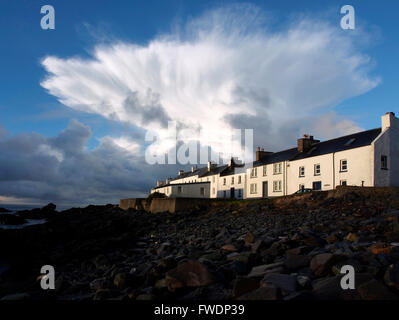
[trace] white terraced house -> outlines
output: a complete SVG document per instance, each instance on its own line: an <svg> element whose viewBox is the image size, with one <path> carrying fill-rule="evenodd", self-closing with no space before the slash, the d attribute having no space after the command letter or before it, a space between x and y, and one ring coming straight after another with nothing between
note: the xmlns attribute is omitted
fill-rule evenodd
<svg viewBox="0 0 399 320"><path fill-rule="evenodd" d="M300 190L308 189L317 190L331 190L340 185L365 186L399 186L399 120L392 111L382 116L382 123L381 127L321 142L308 135L298 139L296 147L278 152L267 152L258 148L256 152L256 161L244 165L232 158L228 165L217 166L209 162L207 167L201 168L194 167L188 172L179 171L179 175L173 179L167 179L165 183L159 180L156 188L151 189L151 193L158 192L163 193L170 197L203 198L229 198L244 199L273 197L292 194Z"/></svg>

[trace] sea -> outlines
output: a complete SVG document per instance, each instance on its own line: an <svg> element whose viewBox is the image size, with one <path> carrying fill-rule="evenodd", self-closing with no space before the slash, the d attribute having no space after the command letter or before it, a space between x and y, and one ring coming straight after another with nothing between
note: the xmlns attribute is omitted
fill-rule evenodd
<svg viewBox="0 0 399 320"><path fill-rule="evenodd" d="M26 219L27 222L25 224L17 225L4 225L0 224L0 229L21 229L26 227L29 226L35 225L42 224L46 223L46 219ZM6 214L16 214L18 210L19 211L26 210L30 210L36 208L41 208L42 206L21 205L0 205L1 208L4 208L9 210L12 212L6 212Z"/></svg>

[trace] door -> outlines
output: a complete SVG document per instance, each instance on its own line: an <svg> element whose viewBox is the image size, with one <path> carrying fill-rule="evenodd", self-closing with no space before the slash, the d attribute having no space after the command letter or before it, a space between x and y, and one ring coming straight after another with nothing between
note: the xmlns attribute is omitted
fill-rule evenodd
<svg viewBox="0 0 399 320"><path fill-rule="evenodd" d="M322 189L321 181L316 181L314 182L313 183L313 190L316 190L317 191Z"/></svg>
<svg viewBox="0 0 399 320"><path fill-rule="evenodd" d="M230 191L230 198L233 198L231 199L235 198L235 188L231 188Z"/></svg>
<svg viewBox="0 0 399 320"><path fill-rule="evenodd" d="M268 183L269 182L265 181L263 182L262 195L263 198L267 198L268 196Z"/></svg>

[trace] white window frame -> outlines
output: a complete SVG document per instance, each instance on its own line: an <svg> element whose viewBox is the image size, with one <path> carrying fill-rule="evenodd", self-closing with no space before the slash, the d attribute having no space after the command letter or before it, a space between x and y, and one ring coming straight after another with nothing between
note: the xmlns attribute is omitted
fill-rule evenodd
<svg viewBox="0 0 399 320"><path fill-rule="evenodd" d="M274 175L279 174L283 173L282 172L282 164L281 162L279 163L274 163L273 166L273 173Z"/></svg>
<svg viewBox="0 0 399 320"><path fill-rule="evenodd" d="M267 165L264 165L263 168L263 176L267 176Z"/></svg>
<svg viewBox="0 0 399 320"><path fill-rule="evenodd" d="M234 185L234 175L231 179L231 185Z"/></svg>
<svg viewBox="0 0 399 320"><path fill-rule="evenodd" d="M225 187L226 183L226 178L223 178L223 184Z"/></svg>
<svg viewBox="0 0 399 320"><path fill-rule="evenodd" d="M200 187L200 195L204 196L205 194L205 188L204 187Z"/></svg>
<svg viewBox="0 0 399 320"><path fill-rule="evenodd" d="M253 183L251 184L250 185L250 193L252 194L256 194L257 192L257 183Z"/></svg>
<svg viewBox="0 0 399 320"><path fill-rule="evenodd" d="M305 177L305 167L304 166L300 166L299 169L299 177Z"/></svg>
<svg viewBox="0 0 399 320"><path fill-rule="evenodd" d="M257 167L255 167L251 169L251 172L250 177L252 178L256 178L257 176Z"/></svg>
<svg viewBox="0 0 399 320"><path fill-rule="evenodd" d="M241 184L242 180L241 182L242 179L240 174L238 177L238 184Z"/></svg>
<svg viewBox="0 0 399 320"><path fill-rule="evenodd" d="M348 170L348 163L347 159L341 159L340 162L340 172L347 172ZM344 167L344 165L345 166L345 170ZM345 161L345 165L344 164Z"/></svg>
<svg viewBox="0 0 399 320"><path fill-rule="evenodd" d="M317 176L321 175L321 165L319 164L315 164L314 167L314 175Z"/></svg>
<svg viewBox="0 0 399 320"><path fill-rule="evenodd" d="M346 179L342 179L341 181L340 179L340 185L343 186L343 182L345 182L345 186L347 186L347 180Z"/></svg>
<svg viewBox="0 0 399 320"><path fill-rule="evenodd" d="M273 183L273 192L281 192L282 190L282 181L280 180L274 180Z"/></svg>

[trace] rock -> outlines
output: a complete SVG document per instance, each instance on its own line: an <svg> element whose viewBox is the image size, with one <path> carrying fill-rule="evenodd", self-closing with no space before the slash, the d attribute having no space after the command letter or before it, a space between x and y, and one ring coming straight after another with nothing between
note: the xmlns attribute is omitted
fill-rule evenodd
<svg viewBox="0 0 399 320"><path fill-rule="evenodd" d="M277 286L271 285L269 284L247 293L239 297L238 300L277 300L281 298L281 294L279 288L275 287Z"/></svg>
<svg viewBox="0 0 399 320"><path fill-rule="evenodd" d="M267 245L266 244L263 240L258 240L256 241L251 245L251 249L252 253L258 253L262 250L266 249Z"/></svg>
<svg viewBox="0 0 399 320"><path fill-rule="evenodd" d="M101 289L105 289L109 288L110 284L110 281L105 277L101 277L103 278L98 278L90 282L90 289L93 291L97 291Z"/></svg>
<svg viewBox="0 0 399 320"><path fill-rule="evenodd" d="M399 264L397 263L389 266L386 271L384 276L384 280L387 286L394 287L394 288L399 289Z"/></svg>
<svg viewBox="0 0 399 320"><path fill-rule="evenodd" d="M0 206L0 213L8 213L12 211L4 208L2 208Z"/></svg>
<svg viewBox="0 0 399 320"><path fill-rule="evenodd" d="M308 266L312 258L310 256L306 255L289 255L284 263L284 265L288 270L293 271Z"/></svg>
<svg viewBox="0 0 399 320"><path fill-rule="evenodd" d="M226 244L222 246L221 249L222 250L230 252L235 252L237 250L235 246L232 244Z"/></svg>
<svg viewBox="0 0 399 320"><path fill-rule="evenodd" d="M360 295L363 300L398 300L398 296L394 295L391 291L381 283L374 279L370 281L369 281L358 286L358 291Z"/></svg>
<svg viewBox="0 0 399 320"><path fill-rule="evenodd" d="M104 300L110 297L110 290L108 289L101 289L97 290L93 298L93 300Z"/></svg>
<svg viewBox="0 0 399 320"><path fill-rule="evenodd" d="M0 225L21 225L26 223L26 220L16 215L10 214L0 214Z"/></svg>
<svg viewBox="0 0 399 320"><path fill-rule="evenodd" d="M287 250L286 251L286 256L289 257L287 256L299 255L303 254L307 247L305 246L301 246L299 247L294 248Z"/></svg>
<svg viewBox="0 0 399 320"><path fill-rule="evenodd" d="M255 242L255 238L251 232L248 232L245 237L244 240L246 245L249 246Z"/></svg>
<svg viewBox="0 0 399 320"><path fill-rule="evenodd" d="M313 273L317 276L322 276L326 274L329 270L333 262L334 258L333 254L327 253L322 253L324 254L319 254L317 255L311 260L310 267Z"/></svg>
<svg viewBox="0 0 399 320"><path fill-rule="evenodd" d="M368 248L369 251L376 255L381 254L388 254L391 252L392 248L394 247L383 243L377 243L375 244L374 244Z"/></svg>
<svg viewBox="0 0 399 320"><path fill-rule="evenodd" d="M137 300L145 301L146 300L154 300L155 296L154 298L154 295L150 294L141 294L137 296L136 299Z"/></svg>
<svg viewBox="0 0 399 320"><path fill-rule="evenodd" d="M297 292L293 292L283 298L283 300L288 301L299 301L310 300L312 299L312 295L310 291L301 291Z"/></svg>
<svg viewBox="0 0 399 320"><path fill-rule="evenodd" d="M9 300L7 301L22 300L26 300L30 299L30 297L29 293L16 293L18 294L13 294L7 295L1 298L0 301L4 301Z"/></svg>
<svg viewBox="0 0 399 320"><path fill-rule="evenodd" d="M173 290L179 288L187 286L188 287L198 287L207 286L213 283L213 276L205 265L197 261L189 261L184 263L180 264L175 268L166 273L166 277L168 284L169 289Z"/></svg>
<svg viewBox="0 0 399 320"><path fill-rule="evenodd" d="M348 241L353 242L359 242L359 237L354 233L349 233L346 237L345 239Z"/></svg>
<svg viewBox="0 0 399 320"><path fill-rule="evenodd" d="M260 287L259 281L254 279L243 277L239 277L234 280L233 285L232 296L235 298L240 296L248 292L252 291Z"/></svg>
<svg viewBox="0 0 399 320"><path fill-rule="evenodd" d="M116 287L121 290L125 289L127 287L128 281L128 275L125 273L117 273L114 278L114 280L113 282Z"/></svg>
<svg viewBox="0 0 399 320"><path fill-rule="evenodd" d="M110 262L108 258L104 255L100 254L102 255L99 255L95 258L94 263L97 269L101 270L105 270L109 266Z"/></svg>
<svg viewBox="0 0 399 320"><path fill-rule="evenodd" d="M341 284L342 275L338 276L318 279L312 282L312 288L313 286L312 294L313 298L317 300L360 300L361 298L357 290L350 290L352 289L344 290L342 289ZM362 284L369 281L373 279L372 275L363 273L356 273L355 276L355 286L356 288Z"/></svg>
<svg viewBox="0 0 399 320"><path fill-rule="evenodd" d="M284 263L282 262L277 262L277 263L262 265L257 266L252 268L252 269L248 275L248 277L263 277L268 273L277 273L283 271L284 271Z"/></svg>
<svg viewBox="0 0 399 320"><path fill-rule="evenodd" d="M260 284L261 288L262 286L266 286L270 284L272 284L284 291L287 292L291 292L296 291L296 278L293 276L285 274L270 273L265 275L265 277L261 280Z"/></svg>
<svg viewBox="0 0 399 320"><path fill-rule="evenodd" d="M171 243L169 242L165 242L160 245L160 246L157 250L157 254L159 255L164 253L171 247Z"/></svg>
<svg viewBox="0 0 399 320"><path fill-rule="evenodd" d="M334 243L339 241L339 238L334 234L330 234L330 235L326 237L326 241L330 244Z"/></svg>

